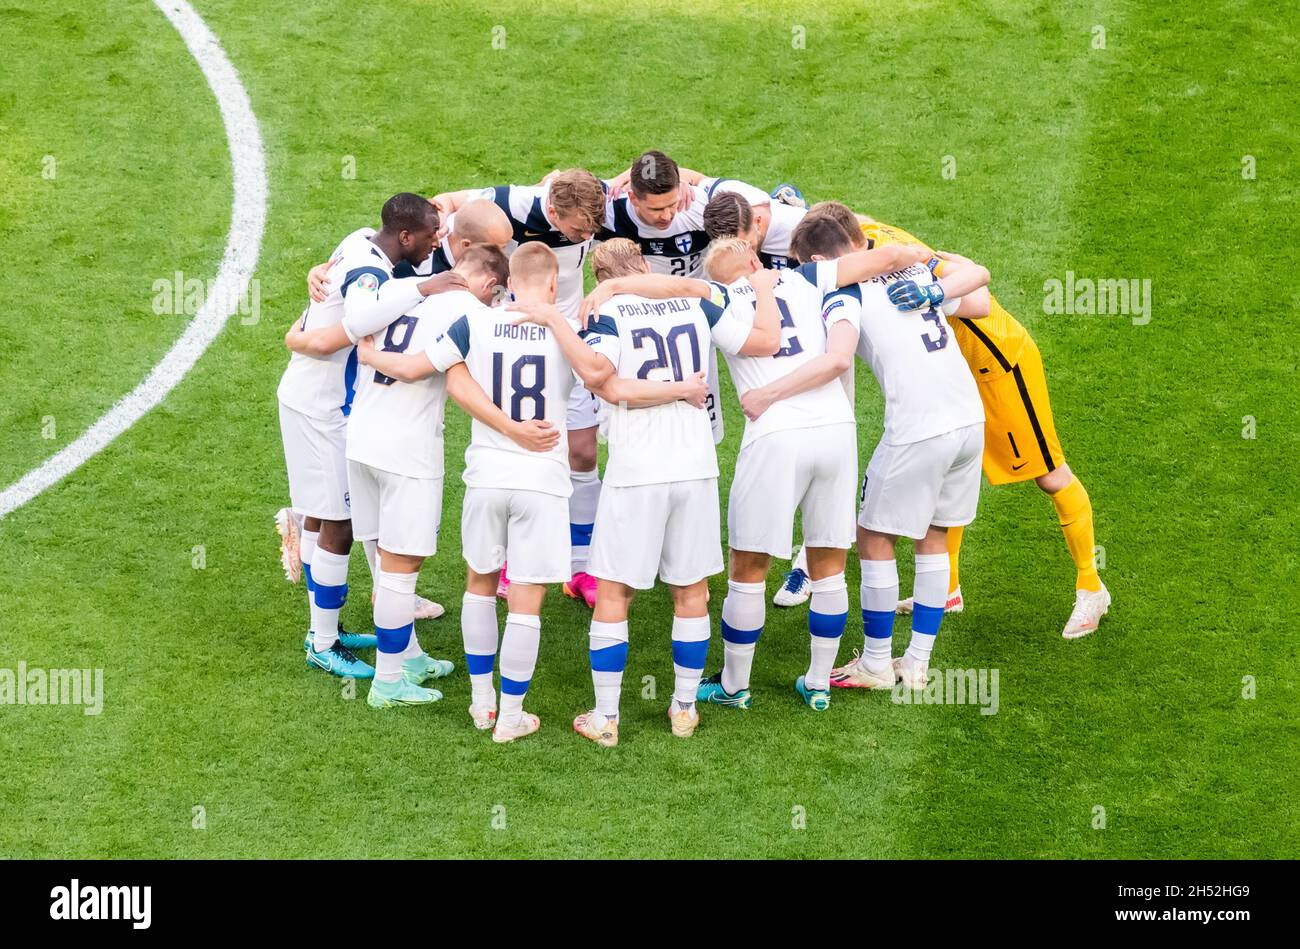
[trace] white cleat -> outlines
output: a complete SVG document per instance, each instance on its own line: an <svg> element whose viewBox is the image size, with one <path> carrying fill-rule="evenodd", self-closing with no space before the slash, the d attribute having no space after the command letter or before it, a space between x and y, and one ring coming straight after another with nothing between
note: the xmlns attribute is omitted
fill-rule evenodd
<svg viewBox="0 0 1300 949"><path fill-rule="evenodd" d="M300 579L302 566L300 555L301 526L291 508L282 508L275 514L275 528L280 537L280 560L287 580L295 585Z"/></svg>
<svg viewBox="0 0 1300 949"><path fill-rule="evenodd" d="M945 605L945 614L963 612L964 606L960 585L950 593ZM895 609L896 614L911 614L913 610L913 598L909 597L898 602Z"/></svg>
<svg viewBox="0 0 1300 949"><path fill-rule="evenodd" d="M493 728L496 723L497 715L497 709L490 707L480 707L471 704L468 710L476 729L483 731Z"/></svg>
<svg viewBox="0 0 1300 949"><path fill-rule="evenodd" d="M1076 590L1076 599L1074 608L1062 634L1065 639L1077 639L1094 632L1098 627L1101 617L1107 613L1112 599L1104 584L1099 591Z"/></svg>
<svg viewBox="0 0 1300 949"><path fill-rule="evenodd" d="M498 721L492 735L494 743L507 743L532 734L540 729L540 721L538 716L524 711L515 723L510 724Z"/></svg>
<svg viewBox="0 0 1300 949"><path fill-rule="evenodd" d="M676 708L676 703L672 702L669 707L667 713L670 721L671 731L675 737L688 738L693 736L700 720L698 711L694 702L689 708L681 709Z"/></svg>
<svg viewBox="0 0 1300 949"><path fill-rule="evenodd" d="M875 673L867 668L859 651L855 650L853 660L843 666L833 669L829 678L830 686L834 688L856 688L874 690L892 689L896 681L896 677L892 667Z"/></svg>
<svg viewBox="0 0 1300 949"><path fill-rule="evenodd" d="M779 607L790 607L804 604L809 600L811 592L811 582L807 573L803 569L795 568L786 573L782 585L773 596L773 604Z"/></svg>
<svg viewBox="0 0 1300 949"><path fill-rule="evenodd" d="M416 594L415 601L415 606L414 619L436 619L442 617L445 613L444 607L440 604L420 596Z"/></svg>
<svg viewBox="0 0 1300 949"><path fill-rule="evenodd" d="M906 654L893 660L893 671L904 687L913 690L921 690L927 687L929 678L928 663L918 662Z"/></svg>

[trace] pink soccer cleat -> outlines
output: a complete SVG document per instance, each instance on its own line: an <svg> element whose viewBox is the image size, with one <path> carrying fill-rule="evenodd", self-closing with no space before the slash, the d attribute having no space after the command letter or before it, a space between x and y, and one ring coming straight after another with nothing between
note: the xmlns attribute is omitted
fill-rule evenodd
<svg viewBox="0 0 1300 949"><path fill-rule="evenodd" d="M563 584L562 588L565 595L572 598L584 600L589 609L594 607L596 601L598 580L586 572L579 572L574 574L569 582Z"/></svg>

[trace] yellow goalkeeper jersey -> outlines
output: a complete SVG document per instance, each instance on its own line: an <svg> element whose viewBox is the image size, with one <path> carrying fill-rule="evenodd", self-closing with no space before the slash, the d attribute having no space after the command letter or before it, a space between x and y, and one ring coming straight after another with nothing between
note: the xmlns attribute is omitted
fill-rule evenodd
<svg viewBox="0 0 1300 949"><path fill-rule="evenodd" d="M977 380L1006 373L1015 365L1025 345L1030 339L1027 330L992 297L989 316L978 320L955 319L949 320L960 349ZM927 244L906 231L881 222L861 223L861 229L870 247L894 243L916 244L931 250Z"/></svg>

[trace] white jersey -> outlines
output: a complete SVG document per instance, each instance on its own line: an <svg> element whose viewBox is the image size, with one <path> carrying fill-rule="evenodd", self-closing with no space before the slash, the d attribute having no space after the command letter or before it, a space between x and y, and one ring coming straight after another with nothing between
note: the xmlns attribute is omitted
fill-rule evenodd
<svg viewBox="0 0 1300 949"><path fill-rule="evenodd" d="M733 315L727 315L718 303L695 298L649 299L632 295L619 295L608 300L583 336L595 351L608 358L621 378L666 381L683 380L709 366L713 340L736 350L750 331ZM717 460L708 413L681 400L648 408L616 408L610 412L608 427L609 456L603 483L623 487L718 477Z"/></svg>
<svg viewBox="0 0 1300 949"><path fill-rule="evenodd" d="M363 366L359 375L358 393L348 428L347 459L373 468L412 478L441 478L444 473L443 431L447 381L441 372L414 382L399 381ZM487 308L469 292L457 290L429 296L393 322L377 343L379 349L390 352L422 352L458 318Z"/></svg>
<svg viewBox="0 0 1300 949"><path fill-rule="evenodd" d="M520 314L500 308L486 308L458 318L426 350L429 359L441 373L464 360L471 375L504 413L516 421L547 419L560 433L560 441L548 453L531 452L477 420L473 420L463 479L467 485L478 488L537 491L566 498L572 493L569 468L566 423L569 396L576 378L549 328L529 323L511 325Z"/></svg>
<svg viewBox="0 0 1300 949"><path fill-rule="evenodd" d="M783 269L797 265L789 256L790 240L794 230L806 215L807 210L776 201L760 189L735 179L718 178L711 181L706 188L709 199L718 193L732 192L738 194L753 206L766 206L769 212L769 224L758 255L765 268Z"/></svg>
<svg viewBox="0 0 1300 949"><path fill-rule="evenodd" d="M627 238L638 244L652 272L677 276L702 277L703 254L710 240L704 229L703 214L708 198L705 189L696 185L693 189L693 202L687 210L677 212L667 228L661 229L650 227L640 220L629 197L625 196L607 201L605 228L597 239L606 240L616 237Z"/></svg>
<svg viewBox="0 0 1300 949"><path fill-rule="evenodd" d="M944 312L954 312L960 299L945 301L942 308L901 311L887 297L888 284L909 279L921 285L937 282L926 265L921 263L828 294L823 303L823 319L849 319L858 322L860 332L857 356L871 365L885 399L883 442L896 445L909 444L984 422L983 406L974 379L955 342Z"/></svg>
<svg viewBox="0 0 1300 949"><path fill-rule="evenodd" d="M821 302L825 294L836 290L836 265L833 261L807 264L784 272L774 290L781 321L781 349L773 356L743 356L733 351L720 342L739 397L754 388L762 387L792 373L825 352L829 324L823 323ZM834 379L818 387L773 403L758 419L746 421L741 447L771 432L855 422L854 412L845 398L841 381ZM746 279L742 278L725 288L726 308L747 330L753 326L756 306L755 292ZM840 320L843 307L832 309L831 320Z"/></svg>
<svg viewBox="0 0 1300 949"><path fill-rule="evenodd" d="M576 319L583 295L583 265L591 249L592 239L575 244L554 226L546 215L545 208L549 200L549 184L528 186L500 186L483 190L479 196L493 201L506 213L513 230L513 239L505 249L508 256L521 244L531 241L542 241L556 253L558 269L556 306L570 319Z"/></svg>
<svg viewBox="0 0 1300 949"><path fill-rule="evenodd" d="M328 278L328 293L324 302L310 302L301 319L300 329L313 330L330 327L346 319L373 333L419 301L418 280L390 281L395 266L371 240L376 231L370 228L363 228L347 235L331 255L332 265ZM355 397L358 368L355 348L345 347L328 356L316 357L293 353L277 390L277 397L281 403L309 417L326 420L349 417Z"/></svg>

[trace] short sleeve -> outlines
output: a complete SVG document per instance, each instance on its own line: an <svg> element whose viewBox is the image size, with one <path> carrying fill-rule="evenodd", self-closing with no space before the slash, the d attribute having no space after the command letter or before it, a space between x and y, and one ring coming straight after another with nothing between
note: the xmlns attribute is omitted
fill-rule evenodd
<svg viewBox="0 0 1300 949"><path fill-rule="evenodd" d="M837 284L838 264L834 261L814 261L800 265L794 270L817 289L818 293L824 296L833 292L838 289Z"/></svg>
<svg viewBox="0 0 1300 949"><path fill-rule="evenodd" d="M712 339L717 346L725 352L731 354L738 354L745 344L752 330L752 321L746 321L738 316L725 287L713 283L715 297L725 301L725 306L711 300L701 301L701 305L709 325Z"/></svg>
<svg viewBox="0 0 1300 949"><path fill-rule="evenodd" d="M433 366L440 372L444 372L465 359L470 349L470 336L467 316L462 316L455 321L426 348L426 354Z"/></svg>
<svg viewBox="0 0 1300 949"><path fill-rule="evenodd" d="M860 289L856 284L845 288L836 290L825 297L822 306L822 318L827 331L838 322L847 321L856 329L860 329L862 304Z"/></svg>
<svg viewBox="0 0 1300 949"><path fill-rule="evenodd" d="M617 368L619 364L621 345L617 325L612 315L601 313L591 322L586 330L582 331L579 335L592 349L608 359L611 364Z"/></svg>

